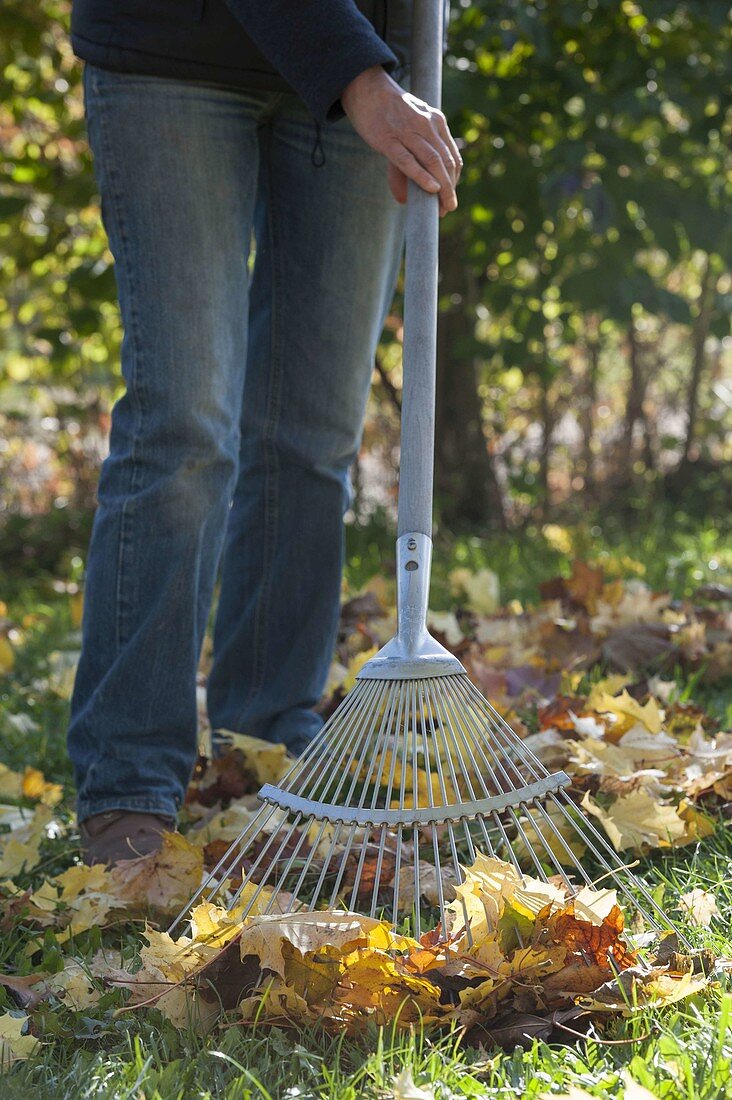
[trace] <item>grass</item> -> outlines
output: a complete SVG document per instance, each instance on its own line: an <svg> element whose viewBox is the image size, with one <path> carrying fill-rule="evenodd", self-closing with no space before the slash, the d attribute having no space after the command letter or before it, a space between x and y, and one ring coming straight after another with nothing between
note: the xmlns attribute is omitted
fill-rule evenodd
<svg viewBox="0 0 732 1100"><path fill-rule="evenodd" d="M438 1100L466 1097L538 1097L567 1093L572 1085L604 1099L624 1095L624 1073L661 1100L715 1100L732 1094L732 990L724 978L710 992L665 1010L612 1021L600 1040L581 1041L568 1034L563 1044L534 1043L527 1049L501 1052L466 1046L457 1032L442 1035L370 1029L351 1035L328 1035L318 1030L282 1030L262 1023L246 1030L230 1022L206 1037L176 1030L154 1010L119 1013L124 995L112 989L94 1008L78 1014L62 1007L42 1010L42 1047L28 1062L16 1065L0 1078L2 1100L77 1100L187 1100L191 1098L233 1100L384 1100L395 1095L395 1079L407 1070L422 1093ZM594 556L611 564L626 559L626 570L643 574L655 589L669 588L679 597L719 575L725 563L721 532L712 524L695 531L656 517L641 534L623 533L611 524L552 529L515 543L504 539L466 539L440 545L436 587L446 600L448 565L491 566L501 577L504 598L535 599L537 581L567 568L572 553L587 554L588 539ZM13 673L0 681L2 761L15 769L31 763L70 787L71 777L63 743L67 704L49 684L53 652L67 645L71 625L69 596L38 585L15 587L8 615L13 622L26 624ZM708 933L690 929L690 938L724 956L732 955L729 924L732 913L732 831L722 818L715 834L697 845L644 861L639 871L653 880L659 901L698 886L714 890L723 916ZM26 972L63 965L52 931L40 937L20 925L0 930L0 972L15 966ZM349 577L355 585L388 558L383 531L351 533ZM128 924L103 932L96 928L75 938L74 953L91 957L102 943L130 958L137 951L139 926ZM720 685L711 698L701 675L688 682L689 695L725 712L730 692ZM49 843L45 876L72 862L73 847ZM0 1012L14 1007L6 992L0 988ZM35 955L28 956L23 945L35 937Z"/></svg>

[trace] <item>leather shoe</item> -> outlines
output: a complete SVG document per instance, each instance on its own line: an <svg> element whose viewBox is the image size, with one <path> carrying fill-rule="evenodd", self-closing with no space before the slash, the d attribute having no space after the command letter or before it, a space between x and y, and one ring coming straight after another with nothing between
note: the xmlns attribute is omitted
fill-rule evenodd
<svg viewBox="0 0 732 1100"><path fill-rule="evenodd" d="M111 866L120 861L133 859L158 851L162 845L164 832L175 830L175 820L168 816L122 810L115 810L92 815L80 824L81 843L84 862L88 865L101 864Z"/></svg>

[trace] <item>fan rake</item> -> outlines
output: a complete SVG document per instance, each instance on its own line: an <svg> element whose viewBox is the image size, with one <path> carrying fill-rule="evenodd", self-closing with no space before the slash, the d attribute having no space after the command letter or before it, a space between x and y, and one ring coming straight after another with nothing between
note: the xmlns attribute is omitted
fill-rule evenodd
<svg viewBox="0 0 732 1100"><path fill-rule="evenodd" d="M262 804L190 901L218 898L242 920L250 914L343 907L400 922L409 919L413 934L420 936L426 916L439 918L444 932L451 894L478 853L501 858L545 881L562 881L570 897L601 880L612 880L647 927L668 930L672 925L647 888L631 874L608 842L572 801L568 774L548 771L471 682L459 660L429 634L426 624L431 558L438 237L437 198L410 184L407 213L401 463L398 507L396 636L363 667L353 688L279 785L265 784L258 794ZM412 90L430 103L439 103L442 29L441 0L415 0ZM188 905L172 928L186 916Z"/></svg>

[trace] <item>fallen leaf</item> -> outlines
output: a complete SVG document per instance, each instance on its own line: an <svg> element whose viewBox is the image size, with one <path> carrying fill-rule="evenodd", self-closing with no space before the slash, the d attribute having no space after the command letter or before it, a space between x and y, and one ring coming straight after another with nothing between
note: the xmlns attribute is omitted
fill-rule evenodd
<svg viewBox="0 0 732 1100"><path fill-rule="evenodd" d="M392 1083L392 1092L393 1100L435 1100L435 1095L434 1090L430 1087L422 1088L415 1085L410 1069L405 1069L398 1075L394 1079Z"/></svg>
<svg viewBox="0 0 732 1100"><path fill-rule="evenodd" d="M581 805L586 811L600 820L612 844L618 852L633 848L642 849L646 847L668 847L678 843L685 843L694 838L673 806L661 803L644 790L637 790L617 798L605 810L586 793Z"/></svg>
<svg viewBox="0 0 732 1100"><path fill-rule="evenodd" d="M679 906L682 911L692 923L700 927L710 928L712 918L721 916L718 908L716 899L712 893L700 888L695 888L680 896L679 901Z"/></svg>
<svg viewBox="0 0 732 1100"><path fill-rule="evenodd" d="M181 908L194 893L200 883L203 867L202 851L179 833L168 832L163 834L163 844L159 851L135 859L118 862L109 872L110 893L118 901L123 902L132 908L170 913Z"/></svg>
<svg viewBox="0 0 732 1100"><path fill-rule="evenodd" d="M7 1012L0 1015L0 1067L5 1068L14 1063L25 1059L31 1055L38 1045L38 1039L27 1033L29 1022L29 1017L25 1015L15 1015Z"/></svg>
<svg viewBox="0 0 732 1100"><path fill-rule="evenodd" d="M453 594L462 599L468 609L479 615L489 615L498 609L500 598L500 589L498 577L491 569L483 568L473 573L469 569L461 567L451 571L448 576Z"/></svg>

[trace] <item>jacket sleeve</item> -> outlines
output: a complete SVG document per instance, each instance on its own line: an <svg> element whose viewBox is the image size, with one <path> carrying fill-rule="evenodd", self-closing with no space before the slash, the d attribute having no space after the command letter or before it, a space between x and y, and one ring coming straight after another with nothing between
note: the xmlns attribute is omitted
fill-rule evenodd
<svg viewBox="0 0 732 1100"><path fill-rule="evenodd" d="M352 0L227 0L228 6L259 50L293 88L320 122L340 116L341 110L338 102L341 92L360 73L376 64L391 69L398 63L396 58Z"/></svg>

